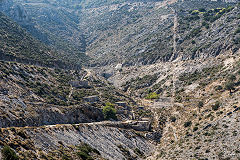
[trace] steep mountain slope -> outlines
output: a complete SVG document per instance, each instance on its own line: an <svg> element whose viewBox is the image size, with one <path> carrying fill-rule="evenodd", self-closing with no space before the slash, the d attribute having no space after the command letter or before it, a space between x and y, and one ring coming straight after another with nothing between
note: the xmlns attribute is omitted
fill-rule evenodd
<svg viewBox="0 0 240 160"><path fill-rule="evenodd" d="M116 120L129 120L133 116L131 112L132 107L136 105L136 102L124 93L116 89L104 79L95 75L94 72L88 69L81 69L73 65L69 66L65 63L58 60L58 54L40 42L36 40L28 33L0 12L1 47L0 81L0 130L1 134L0 143L0 160L17 153L16 157L23 159L80 159L93 158L102 159L106 158L111 159L116 159L116 157L138 159L144 158L153 150L154 146L149 139L143 135L147 133L151 134L149 127L139 125L137 121L115 122L100 122L106 119L103 107L110 104L114 108L112 114L116 114ZM125 105L120 107L116 102ZM151 123L147 121L147 126Z"/></svg>
<svg viewBox="0 0 240 160"><path fill-rule="evenodd" d="M235 7L223 8L219 8L215 10L205 10L205 12L200 13L200 10L185 10L178 16L178 20L176 36L176 50L175 61L183 64L180 65L186 65L183 60L196 60L196 67L203 68L207 66L210 68L216 63L213 62L209 64L205 63L204 61L211 57L214 57L220 54L234 54L238 51L239 47L239 26L240 22L239 17L240 12L239 5ZM130 90L139 91L141 94L141 89L145 90L149 87L155 85L155 90L153 87L153 91L158 91L157 87L174 76L178 75L186 71L178 69L175 73L169 67L175 63L168 62L165 66L161 66L161 68L158 68L158 64L150 66L140 66L141 73L137 69L136 71L131 67L124 72L116 72L110 67L101 68L98 72L107 72L115 75L108 80L112 81L117 87L122 87L126 90L132 91ZM145 77L146 73L151 75ZM117 81L118 78L122 81ZM212 18L212 20L207 20Z"/></svg>
<svg viewBox="0 0 240 160"><path fill-rule="evenodd" d="M55 69L12 62L1 62L0 75L0 130L1 134L0 139L0 150L1 148L0 158L6 157L4 154L4 149L8 150L5 146L10 146L17 154L20 159L80 159L92 158L105 159L116 159L120 157L124 159L141 159L153 152L154 146L151 142L151 137L147 138L144 134L152 133L148 127L145 129L138 125L136 121L125 121L132 118L131 108L135 106L135 102L125 94L113 87L103 79L96 77L93 72L82 70L71 70ZM105 119L102 107L111 102L116 108L118 121L124 120L124 122L101 122ZM125 102L129 108L123 111L121 106L117 106L114 102Z"/></svg>
<svg viewBox="0 0 240 160"><path fill-rule="evenodd" d="M212 10L200 10L202 9L181 11L178 16L177 35L177 45L176 50L182 50L182 53L178 55L178 59L172 62L162 62L149 65L123 67L118 71L114 71L106 67L104 71L112 72L112 76L108 80L116 86L128 92L137 99L140 104L151 110L154 118L153 126L155 130L162 129L162 136L156 153L146 159L239 159L240 155L239 132L239 77L239 64L240 60L239 39L239 4L231 8L220 8Z"/></svg>
<svg viewBox="0 0 240 160"><path fill-rule="evenodd" d="M185 28L185 31L178 29L178 15L182 15L183 10L187 10L187 12L192 9L203 7L206 9L216 8L231 5L219 2L197 1L190 2L186 1L182 2L170 1L168 4L164 2L157 2L145 3L141 2L135 3L127 3L111 6L108 8L97 8L86 10L87 15L93 15L85 20L85 27L89 29L92 36L90 37L100 37L92 41L91 39L92 44L88 45L87 54L98 58L97 63L104 61L104 63L108 63L112 64L112 62L121 63L125 65L144 64L151 64L156 62L173 60L179 56L181 58L181 47L186 45L185 43L179 44L175 41L184 41L180 39L190 33L193 28ZM183 32L184 36L177 33L179 32ZM89 22L93 27L88 27ZM99 22L102 27L97 27ZM103 60L101 55L105 55ZM197 24L200 22L193 21Z"/></svg>
<svg viewBox="0 0 240 160"><path fill-rule="evenodd" d="M203 7L208 10L220 7L226 7L233 4L223 2L201 1L188 1L180 2L174 0L170 1L146 0L140 0L132 1L124 0L114 1L110 0L106 1L81 0L69 1L56 1L52 0L38 1L11 0L5 2L1 8L4 12L11 17L38 39L54 47L59 51L64 53L62 56L72 62L79 63L85 62L89 66L88 59L91 66L100 65L105 65L113 63L122 63L126 65L143 64L150 64L161 61L167 61L172 60L180 56L181 58L186 45L184 38L195 28L201 27L197 24L202 20L194 21L188 23L180 18L187 13L183 11L188 11L192 9ZM180 23L185 23L190 26L182 34L182 29L173 24L179 17ZM191 54L182 58L191 58ZM206 42L202 42L203 46L209 44ZM212 51L214 55L218 51Z"/></svg>
<svg viewBox="0 0 240 160"><path fill-rule="evenodd" d="M78 17L71 13L71 10L66 9L61 7L56 4L51 4L47 1L15 1L9 0L11 1L4 1L1 9L9 16L34 36L34 37L48 45L53 46L61 53L65 53L61 55L63 59L67 59L75 62L80 62L84 61L85 56L82 54L85 50L85 44L83 36L78 27Z"/></svg>
<svg viewBox="0 0 240 160"><path fill-rule="evenodd" d="M177 45L176 48L178 56L182 59L207 58L205 57L214 56L224 53L230 49L233 53L237 51L239 47L239 36L237 32L239 23L239 7L229 7L219 7L215 9L210 9L206 8L204 9L200 8L200 9L191 10L179 11L178 16L178 26L176 34L177 34L176 41Z"/></svg>
<svg viewBox="0 0 240 160"><path fill-rule="evenodd" d="M158 152L151 159L177 159L175 158L186 159L194 158L199 159L239 159L239 118L239 51L236 55L219 56L211 61L205 60L205 63L214 63L213 67L194 70L195 67L191 67L190 73L183 72L179 77L177 76L172 86L169 86L165 89L173 99L172 104L167 106L163 103L159 102L155 102L154 106L156 106L158 111L166 114L168 118L166 122ZM173 85L177 85L175 90L171 89ZM229 90L229 84L232 84L232 88ZM160 93L159 97L164 97L164 95ZM196 64L196 61L191 63Z"/></svg>
<svg viewBox="0 0 240 160"><path fill-rule="evenodd" d="M27 29L34 28L37 37L46 43L57 47L61 42L65 44L77 41L76 46L62 47L61 52L71 51L64 59L79 51L86 52L88 56L92 57L90 65L106 65L108 66L77 70L50 68L38 65L37 60L45 60L56 55L50 51L42 53L47 48L23 31L2 14L2 37L9 35L6 42L0 42L4 44L0 72L0 147L2 151L0 157L16 152L20 159L148 159L239 159L240 155L239 130L240 83L239 16L240 11L239 4L229 8L227 3L203 1L186 1L182 2L170 1L107 1L53 1L25 1L19 0L6 2L11 8L3 7L5 12L12 16L18 13L15 19L23 26L28 24ZM103 106L109 107L113 106L116 110L118 121L104 121ZM39 9L39 13L57 11L51 19L51 24L47 19L48 15L40 16L32 25L31 13L38 15L35 9ZM55 39L57 44L50 39L51 35L57 36L59 28L67 26L61 36L62 41ZM25 59L36 59L32 65L23 63ZM84 38L86 45L82 45L80 35L89 35ZM123 67L114 68L116 63L124 63ZM32 41L40 48L35 47L31 51ZM15 62L10 62L16 57L22 59ZM53 18L59 14L59 23ZM77 48L77 52L72 52L73 47ZM47 6L42 11L39 7ZM12 43L16 38L18 43ZM72 36L71 31L77 36Z"/></svg>
<svg viewBox="0 0 240 160"><path fill-rule="evenodd" d="M78 67L73 65L68 67L66 62L62 61L60 61L60 57L62 57L55 51L54 51L34 38L28 33L19 26L19 25L12 21L2 13L0 11L0 46L1 60L14 61L16 61L30 64L34 64L43 65L51 67L63 67L65 68Z"/></svg>
<svg viewBox="0 0 240 160"><path fill-rule="evenodd" d="M75 125L68 125L46 126L39 127L11 128L3 128L0 130L1 134L0 139L1 146L6 143L16 150L18 154L20 159L42 159L46 160L51 159L55 160L64 159L78 160L87 159L101 159L99 160L107 159L112 160L121 158L122 159L142 159L154 150L154 145L149 142L148 139L144 138L140 133L132 131L133 130L120 129L116 127L109 127L103 124L79 124ZM0 152L0 159L2 155Z"/></svg>
<svg viewBox="0 0 240 160"><path fill-rule="evenodd" d="M123 101L129 105L132 106L136 103L125 95L114 89L111 85L107 84L96 77L91 75L88 75L86 71L63 70L59 69L51 69L43 67L39 67L32 65L27 65L9 62L1 62L1 76L0 85L1 89L0 91L1 95L0 97L2 109L1 110L1 118L0 127L23 126L39 126L47 124L58 124L88 122L103 120L102 107L107 102L116 103L114 102ZM89 101L84 98L90 96L97 96L98 100ZM125 117L129 117L127 113Z"/></svg>
<svg viewBox="0 0 240 160"><path fill-rule="evenodd" d="M239 50L234 54L228 52L223 55L218 55L217 57L200 60L189 60L176 62L160 63L138 67L123 67L121 71L109 79L117 85L122 84L119 80L123 81L130 80L122 87L128 86L128 92L137 99L139 104L151 110L154 118L153 126L155 130L162 129L161 139L156 152L149 159L202 159L238 159L240 155L239 151L240 147L239 140L239 101L239 61Z"/></svg>

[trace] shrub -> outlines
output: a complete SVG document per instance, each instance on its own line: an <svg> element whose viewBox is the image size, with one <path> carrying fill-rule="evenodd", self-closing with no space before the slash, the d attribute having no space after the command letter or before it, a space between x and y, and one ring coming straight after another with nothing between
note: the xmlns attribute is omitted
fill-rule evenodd
<svg viewBox="0 0 240 160"><path fill-rule="evenodd" d="M180 96L176 96L176 100L174 101L181 103L182 101L182 97Z"/></svg>
<svg viewBox="0 0 240 160"><path fill-rule="evenodd" d="M240 33L240 28L237 28L236 32L235 30L235 34L236 34Z"/></svg>
<svg viewBox="0 0 240 160"><path fill-rule="evenodd" d="M202 21L202 26L203 26L207 29L209 29L209 24L208 23L204 21L203 23Z"/></svg>
<svg viewBox="0 0 240 160"><path fill-rule="evenodd" d="M235 45L236 43L236 45L240 44L240 37L237 37L233 39Z"/></svg>
<svg viewBox="0 0 240 160"><path fill-rule="evenodd" d="M199 108L203 107L204 103L201 101L199 101L198 104L198 108Z"/></svg>
<svg viewBox="0 0 240 160"><path fill-rule="evenodd" d="M14 151L15 150L13 150L8 146L4 146L2 150L2 152L3 160L18 160L19 158L18 157Z"/></svg>
<svg viewBox="0 0 240 160"><path fill-rule="evenodd" d="M135 148L134 151L134 153L141 157L145 156L144 155L144 153L140 150L137 148Z"/></svg>
<svg viewBox="0 0 240 160"><path fill-rule="evenodd" d="M106 102L106 104L104 105L109 106L114 108L114 104L110 103L111 102Z"/></svg>
<svg viewBox="0 0 240 160"><path fill-rule="evenodd" d="M104 119L109 120L109 119L113 119L116 120L117 119L116 114L116 109L112 106L107 105L103 107L103 109Z"/></svg>
<svg viewBox="0 0 240 160"><path fill-rule="evenodd" d="M200 31L201 33L201 28L196 28L192 30L190 34L190 38L191 36L192 38L198 35L199 35Z"/></svg>
<svg viewBox="0 0 240 160"><path fill-rule="evenodd" d="M194 132L198 130L198 127L195 126L193 129Z"/></svg>
<svg viewBox="0 0 240 160"><path fill-rule="evenodd" d="M100 152L98 150L94 149L90 146L89 145L84 143L84 145L83 143L80 147L79 145L78 148L79 152L77 152L78 157L79 157L84 160L93 160L93 159L90 155L91 152L95 153L99 155L100 155Z"/></svg>
<svg viewBox="0 0 240 160"><path fill-rule="evenodd" d="M121 144L119 145L118 146L118 147L124 155L125 155L130 158L131 155L128 149L124 148Z"/></svg>
<svg viewBox="0 0 240 160"><path fill-rule="evenodd" d="M191 121L187 121L189 122L185 122L184 125L185 129L187 127L189 127L193 124L192 123Z"/></svg>
<svg viewBox="0 0 240 160"><path fill-rule="evenodd" d="M201 11L195 10L194 10L190 13L193 15L198 15L200 12Z"/></svg>
<svg viewBox="0 0 240 160"><path fill-rule="evenodd" d="M77 153L77 154L81 159L86 160L93 160L93 159L90 155L85 152L81 152L83 151Z"/></svg>
<svg viewBox="0 0 240 160"><path fill-rule="evenodd" d="M230 75L228 78L229 81L235 81L236 80L236 76L234 75Z"/></svg>
<svg viewBox="0 0 240 160"><path fill-rule="evenodd" d="M146 99L158 99L159 97L159 95L155 92L151 92L153 93L149 93L146 97Z"/></svg>
<svg viewBox="0 0 240 160"><path fill-rule="evenodd" d="M227 82L225 85L225 89L230 91L230 95L232 92L232 90L236 89L234 87L234 83L232 82Z"/></svg>
<svg viewBox="0 0 240 160"><path fill-rule="evenodd" d="M176 121L176 117L172 116L173 117L170 117L171 122L175 122Z"/></svg>
<svg viewBox="0 0 240 160"><path fill-rule="evenodd" d="M212 110L217 111L218 110L220 106L220 102L217 101L212 107Z"/></svg>
<svg viewBox="0 0 240 160"><path fill-rule="evenodd" d="M206 12L206 9L204 8L199 8L199 11L202 12Z"/></svg>
<svg viewBox="0 0 240 160"><path fill-rule="evenodd" d="M216 85L218 86L215 86L215 90L218 91L222 90L224 88L220 85Z"/></svg>

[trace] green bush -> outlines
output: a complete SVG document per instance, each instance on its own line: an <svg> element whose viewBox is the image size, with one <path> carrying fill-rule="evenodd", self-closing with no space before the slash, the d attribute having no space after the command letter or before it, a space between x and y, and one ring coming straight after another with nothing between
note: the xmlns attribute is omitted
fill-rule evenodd
<svg viewBox="0 0 240 160"><path fill-rule="evenodd" d="M212 107L212 110L217 111L218 110L220 106L220 102L217 101Z"/></svg>
<svg viewBox="0 0 240 160"><path fill-rule="evenodd" d="M198 104L198 108L202 108L204 104L202 101L199 101Z"/></svg>
<svg viewBox="0 0 240 160"><path fill-rule="evenodd" d="M232 90L236 89L234 87L234 83L232 82L227 82L225 85L225 89L230 91L230 95L232 92Z"/></svg>
<svg viewBox="0 0 240 160"><path fill-rule="evenodd" d="M185 129L187 127L189 127L193 124L192 123L191 121L187 121L189 122L185 122L184 125Z"/></svg>
<svg viewBox="0 0 240 160"><path fill-rule="evenodd" d="M80 151L82 152L78 152L77 154L81 159L86 160L94 160L88 153L84 152Z"/></svg>
<svg viewBox="0 0 240 160"><path fill-rule="evenodd" d="M176 117L172 116L170 118L171 122L175 122L176 121Z"/></svg>
<svg viewBox="0 0 240 160"><path fill-rule="evenodd" d="M234 75L230 75L228 78L229 82L230 80L231 82L236 80L236 76Z"/></svg>
<svg viewBox="0 0 240 160"><path fill-rule="evenodd" d="M105 104L107 105L103 107L103 109L104 119L107 120L112 119L117 120L116 114L116 110L113 105L107 104Z"/></svg>
<svg viewBox="0 0 240 160"><path fill-rule="evenodd" d="M192 30L190 34L190 38L191 36L192 38L199 35L202 30L200 29L202 28L196 28Z"/></svg>
<svg viewBox="0 0 240 160"><path fill-rule="evenodd" d="M216 85L218 86L215 86L215 90L218 91L222 90L224 88L220 85Z"/></svg>
<svg viewBox="0 0 240 160"><path fill-rule="evenodd" d="M90 155L91 152L95 153L99 155L100 155L100 152L97 150L92 148L92 147L85 143L84 143L80 146L78 146L79 153L78 151L77 153L78 157L79 157L84 160L93 160L93 159Z"/></svg>
<svg viewBox="0 0 240 160"><path fill-rule="evenodd" d="M141 157L145 156L144 155L144 153L140 150L137 148L135 148L134 151L134 153Z"/></svg>
<svg viewBox="0 0 240 160"><path fill-rule="evenodd" d="M4 146L2 150L2 152L3 160L18 160L19 158L18 157L14 151L15 150L13 150L8 146Z"/></svg>
<svg viewBox="0 0 240 160"><path fill-rule="evenodd" d="M198 127L196 125L193 129L194 132L198 130Z"/></svg>
<svg viewBox="0 0 240 160"><path fill-rule="evenodd" d="M106 102L107 103L104 105L109 106L113 108L114 108L114 104L110 103L111 102Z"/></svg>
<svg viewBox="0 0 240 160"><path fill-rule="evenodd" d="M159 97L159 95L155 92L151 92L153 93L149 93L146 97L146 99L158 99Z"/></svg>

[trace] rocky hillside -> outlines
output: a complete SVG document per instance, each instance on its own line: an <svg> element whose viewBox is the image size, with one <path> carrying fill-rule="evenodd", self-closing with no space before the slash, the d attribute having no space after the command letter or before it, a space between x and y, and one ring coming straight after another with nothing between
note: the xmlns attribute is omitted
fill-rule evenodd
<svg viewBox="0 0 240 160"><path fill-rule="evenodd" d="M147 123L147 127L138 124L138 122L126 121L133 117L130 111L136 105L135 101L130 98L124 93L116 89L110 84L102 78L98 78L94 73L89 70L72 70L56 69L13 62L0 61L1 65L0 73L1 77L0 82L0 129L1 134L0 141L0 147L1 149L0 158L6 158L9 154L20 159L81 159L116 159L121 156L124 159L143 159L148 156L154 150L154 145L152 136L153 132L150 132L150 122L144 120L143 124ZM117 121L125 120L124 125L119 122L100 122L107 119L104 117L103 107L110 103L116 108ZM122 111L122 107L116 104L120 101L129 108ZM149 138L146 138L147 133Z"/></svg>
<svg viewBox="0 0 240 160"><path fill-rule="evenodd" d="M239 144L237 139L239 139L239 68L239 51L237 55L223 57L222 55L217 57L214 68L207 68L183 74L172 83L177 84L178 90L170 96L174 98L172 102L172 106L166 107L166 104L159 102L155 102L155 106L159 107L159 111L163 112L168 115L169 118L164 129L162 141L159 146L159 150L152 159L172 159L178 158L187 159L193 158L200 159L239 159ZM171 94L171 85L167 91Z"/></svg>
<svg viewBox="0 0 240 160"><path fill-rule="evenodd" d="M239 79L240 81L239 70L240 54L238 41L239 37L239 21L238 17L239 13L239 6L232 8L220 8L213 10L203 10L199 9L188 12L184 11L178 18L178 32L177 36L182 37L187 36L182 40L178 39L178 45L176 49L182 45L183 54L173 62L162 62L149 65L123 67L118 71L114 71L106 67L103 72L109 72L113 75L107 79L116 86L127 92L138 100L141 105L151 110L155 121L153 126L156 129L163 129L161 139L156 153L146 159L239 159L240 155L239 136ZM184 27L195 25L200 26L194 22L200 21L202 26L193 32L185 33ZM194 45L197 47L193 54L188 47ZM187 35L195 34L188 39ZM202 44L209 43L207 47ZM222 23L227 21L230 23ZM191 24L186 25L186 22Z"/></svg>
<svg viewBox="0 0 240 160"><path fill-rule="evenodd" d="M235 6L213 8L205 7L207 8L190 9L182 10L179 8L181 11L178 12L177 20L176 37L176 50L177 54L175 58L186 59L205 58L222 54L230 50L234 53L238 50L239 46L239 37L238 33L239 27L239 15L240 13L239 6Z"/></svg>
<svg viewBox="0 0 240 160"><path fill-rule="evenodd" d="M96 76L94 71L73 65L67 66L68 63L58 60L60 54L54 51L34 38L17 24L0 12L1 47L0 50L1 55L0 74L0 133L1 131L0 146L1 150L0 159L107 159L115 159L118 157L130 159L142 159L149 155L153 150L154 146L151 142L151 136L150 121L143 121L147 126L142 125L137 122L128 121L123 125L117 122L110 122L106 124L100 121L109 120L128 120L133 118L132 107L136 106L136 102L125 93L115 88L103 78ZM109 111L104 112L104 107L111 107L114 119L106 117ZM150 140L144 136L149 132Z"/></svg>
<svg viewBox="0 0 240 160"><path fill-rule="evenodd" d="M0 47L1 45L0 51L0 55L1 53L0 59L6 61L14 61L29 64L33 64L50 67L71 68L80 68L80 66L75 65L71 65L66 61L62 59L60 54L53 50L34 38L27 32L9 18L2 13L0 11Z"/></svg>
<svg viewBox="0 0 240 160"><path fill-rule="evenodd" d="M1 118L0 127L21 126L39 126L47 124L58 124L88 122L103 120L102 107L108 102L114 103L120 101L124 101L128 106L133 106L135 102L124 94L118 91L108 84L83 70L79 71L70 70L54 69L10 62L1 62L1 78L0 82ZM92 100L89 96L95 96L95 99Z"/></svg>
<svg viewBox="0 0 240 160"><path fill-rule="evenodd" d="M226 52L222 55L212 58L201 60L191 60L162 63L157 63L140 67L123 67L121 72L116 72L109 80L116 86L120 87L136 98L141 105L151 110L155 121L153 126L156 129L163 129L161 141L158 145L158 149L155 154L147 159L207 159L237 159L240 157L239 148L239 87L239 61L239 49L236 53Z"/></svg>
<svg viewBox="0 0 240 160"><path fill-rule="evenodd" d="M117 5L106 8L111 12L102 12L103 8L98 8L96 13L89 9L86 15L93 15L85 20L85 28L88 27L88 30L92 29L91 33L96 35L95 37L99 37L90 44L86 53L90 55L92 54L99 59L94 62L98 63L103 61L110 64L114 63L121 63L125 65L134 65L139 64L141 65L150 64L162 61L170 61L183 56L182 53L185 53L184 46L186 48L185 39L195 28L202 27L197 25L202 21L199 17L198 21L192 19L188 27L183 28L179 28L181 24L179 24L182 17L187 18L189 11L200 8L200 6L208 10L221 7L224 8L231 4L203 1L187 1L181 2L171 1L167 2L135 3L127 3L123 5ZM100 23L101 27L98 27L96 21ZM196 47L191 44L186 45L190 47ZM91 25L90 29L88 26L89 21ZM208 45L205 41L203 45ZM106 55L103 60L102 55ZM205 39L209 39L209 37L204 37ZM193 57L187 56L188 59ZM209 36L204 33L203 35ZM187 57L183 57L184 60ZM100 28L100 33L98 28Z"/></svg>
<svg viewBox="0 0 240 160"><path fill-rule="evenodd" d="M1 146L5 144L16 150L20 159L51 159L55 160L62 159L72 159L76 160L93 159L97 159L101 160L106 159L112 160L121 158L122 159L143 159L151 153L154 149L154 145L149 142L146 138L139 133L124 129L120 129L113 127L109 127L102 124L80 124L78 125L67 125L45 126L38 128L27 127L23 128L3 128L0 130L1 134L1 138L0 142ZM2 157L1 153L0 157Z"/></svg>
<svg viewBox="0 0 240 160"><path fill-rule="evenodd" d="M58 6L58 4L52 4L47 1L38 1L36 4L36 1L15 1L9 0L11 1L3 1L2 8L3 12L13 19L24 28L29 32L37 39L43 42L48 45L53 46L59 52L64 54L61 55L63 59L67 59L72 61L82 62L84 59L84 54L81 54L85 51L85 47L84 36L80 31L78 27L78 17L71 13L71 11L64 8L61 9L61 6Z"/></svg>
<svg viewBox="0 0 240 160"><path fill-rule="evenodd" d="M234 159L240 159L239 129L240 93L240 52L239 48L240 30L240 6L233 3L205 1L175 1L139 0L134 1L122 0L113 1L81 0L66 1L42 0L37 2L32 0L10 0L2 3L1 10L17 22L13 22L4 15L0 14L1 45L0 80L0 158L12 159L77 159L81 160L90 159L150 159ZM67 67L70 61L72 65L84 62L90 68ZM55 48L58 52L53 51L47 45Z"/></svg>
<svg viewBox="0 0 240 160"><path fill-rule="evenodd" d="M209 48L211 51L210 55L214 55L219 54L217 48L226 47L230 46L222 46L220 40L221 36L216 36L215 39L211 39L211 34L215 34L220 29L215 27L215 23L219 24L225 22L223 18L219 18L230 13L231 9L227 7L235 4L231 3L206 1L188 1L180 2L174 0L170 1L147 0L127 1L129 0L109 1L78 0L72 1L57 1L51 0L37 1L12 0L4 2L1 8L5 13L16 21L36 38L48 45L52 46L60 52L63 53L62 57L76 63L84 63L93 66L106 65L114 63L121 63L126 65L145 64L151 64L156 62L173 60L179 57L185 59L199 57L200 55L209 56L209 54L205 55L205 49L198 47L200 46L204 47L212 43L216 43L213 48ZM222 26L226 28L234 25L235 21L233 20L236 16L233 12L231 20ZM228 45L232 46L232 35L228 32L222 31L219 33L224 37L228 36L231 40ZM205 8L204 12L189 13L192 9ZM192 44L189 39L195 39L196 43ZM225 8L224 12L215 8ZM213 14L210 9L216 9ZM201 41L202 38L210 40ZM186 51L188 55L183 55ZM91 63L86 63L89 59ZM211 20L211 15L214 20Z"/></svg>

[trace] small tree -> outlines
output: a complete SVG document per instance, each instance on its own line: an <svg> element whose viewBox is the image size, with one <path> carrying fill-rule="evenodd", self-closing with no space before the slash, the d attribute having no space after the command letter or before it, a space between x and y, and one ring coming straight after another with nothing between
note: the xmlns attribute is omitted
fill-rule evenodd
<svg viewBox="0 0 240 160"><path fill-rule="evenodd" d="M159 95L155 92L151 92L153 93L150 93L144 98L149 99L158 99L159 97Z"/></svg>
<svg viewBox="0 0 240 160"><path fill-rule="evenodd" d="M171 122L175 122L176 121L176 117L175 116L171 116L170 118Z"/></svg>
<svg viewBox="0 0 240 160"><path fill-rule="evenodd" d="M232 82L227 82L225 85L225 89L228 90L229 90L231 96L232 93L232 90L236 89L234 87L234 83Z"/></svg>
<svg viewBox="0 0 240 160"><path fill-rule="evenodd" d="M107 120L112 119L117 120L116 114L116 110L112 104L110 106L110 103L106 103L106 106L103 107L103 111L104 119Z"/></svg>
<svg viewBox="0 0 240 160"><path fill-rule="evenodd" d="M200 109L203 107L204 103L201 101L198 102L198 107L200 113Z"/></svg>
<svg viewBox="0 0 240 160"><path fill-rule="evenodd" d="M186 128L191 126L192 124L192 122L190 121L188 121L184 123L184 127Z"/></svg>
<svg viewBox="0 0 240 160"><path fill-rule="evenodd" d="M18 160L19 159L15 152L14 153L14 149L13 151L9 146L4 146L2 150L3 160Z"/></svg>
<svg viewBox="0 0 240 160"><path fill-rule="evenodd" d="M212 106L212 110L217 111L219 109L220 105L221 105L219 101L218 101L213 105Z"/></svg>
<svg viewBox="0 0 240 160"><path fill-rule="evenodd" d="M228 80L232 82L236 80L236 76L235 75L231 75L227 78L230 79Z"/></svg>

